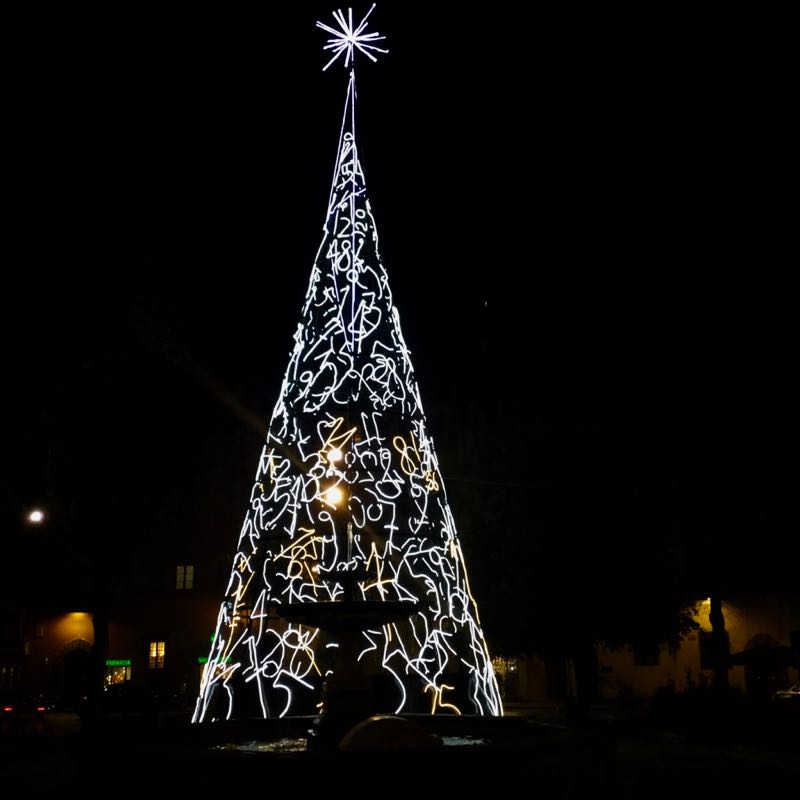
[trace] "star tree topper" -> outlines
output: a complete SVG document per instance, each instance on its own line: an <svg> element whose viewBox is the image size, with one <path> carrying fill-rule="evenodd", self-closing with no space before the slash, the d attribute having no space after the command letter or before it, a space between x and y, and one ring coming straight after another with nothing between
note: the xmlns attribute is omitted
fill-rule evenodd
<svg viewBox="0 0 800 800"><path fill-rule="evenodd" d="M323 71L327 70L340 56L344 54L344 65L347 69L354 61L355 49L357 49L374 62L378 61L371 51L386 54L389 50L378 47L373 43L386 38L376 32L366 33L367 20L377 4L373 3L357 27L354 27L352 7L347 9L348 13L346 18L342 10L333 11L334 18L339 26L338 30L319 21L315 25L332 35L322 49L333 51L333 58L323 67Z"/></svg>

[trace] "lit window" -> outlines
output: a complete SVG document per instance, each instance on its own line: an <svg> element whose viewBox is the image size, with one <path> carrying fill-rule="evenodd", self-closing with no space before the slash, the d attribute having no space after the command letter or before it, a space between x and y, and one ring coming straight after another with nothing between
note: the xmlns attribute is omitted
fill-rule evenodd
<svg viewBox="0 0 800 800"><path fill-rule="evenodd" d="M148 665L150 669L164 669L165 645L165 641L151 641L149 649L149 658Z"/></svg>
<svg viewBox="0 0 800 800"><path fill-rule="evenodd" d="M107 686L121 684L131 680L131 672L130 659L109 659L106 661L105 684Z"/></svg>
<svg viewBox="0 0 800 800"><path fill-rule="evenodd" d="M518 672L518 660L515 656L509 658L501 656L497 656L492 659L492 662L496 675L504 678L509 675Z"/></svg>
<svg viewBox="0 0 800 800"><path fill-rule="evenodd" d="M240 604L233 616L234 623L238 623L244 627L249 627L251 616L251 606L246 604Z"/></svg>
<svg viewBox="0 0 800 800"><path fill-rule="evenodd" d="M519 663L517 657L511 657L495 656L492 660L492 664L501 694L506 699L516 699L519 691Z"/></svg>
<svg viewBox="0 0 800 800"><path fill-rule="evenodd" d="M176 569L176 590L188 590L193 588L194 566L192 565L178 565Z"/></svg>

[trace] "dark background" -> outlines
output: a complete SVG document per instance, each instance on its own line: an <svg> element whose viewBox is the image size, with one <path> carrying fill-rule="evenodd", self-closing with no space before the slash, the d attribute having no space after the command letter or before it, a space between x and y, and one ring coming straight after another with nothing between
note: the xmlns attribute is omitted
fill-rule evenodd
<svg viewBox="0 0 800 800"><path fill-rule="evenodd" d="M796 322L794 162L785 52L777 30L729 18L525 14L502 8L475 14L418 3L382 4L373 12L372 27L387 35L391 53L375 65L360 60L358 128L361 154L387 268L467 550L495 553L495 574L476 566L479 600L491 580L516 571L524 582L554 555L504 545L507 530L540 541L627 543L615 558L636 570L677 530L684 544L710 531L768 584L788 574L796 528L797 458ZM20 509L45 503L60 534L115 559L187 531L228 551L238 531L267 423L279 389L324 218L346 83L341 65L322 73L324 33L313 28L334 6L307 3L259 16L164 15L138 10L109 18L76 10L7 21L4 128L3 457L4 528L26 558L42 561L18 536Z"/></svg>

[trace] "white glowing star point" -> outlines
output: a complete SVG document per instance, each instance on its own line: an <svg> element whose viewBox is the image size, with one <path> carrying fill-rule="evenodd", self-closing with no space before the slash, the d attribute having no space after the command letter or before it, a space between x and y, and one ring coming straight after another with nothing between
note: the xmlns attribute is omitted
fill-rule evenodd
<svg viewBox="0 0 800 800"><path fill-rule="evenodd" d="M323 68L324 72L341 56L344 55L344 65L347 69L353 64L356 49L365 55L373 62L377 61L374 53L386 54L389 50L376 46L375 42L381 41L386 38L376 32L366 33L367 21L376 4L374 2L359 24L354 26L352 8L347 8L347 17L341 9L332 12L339 29L329 26L318 20L316 25L331 35L324 46L324 50L333 52L333 56Z"/></svg>

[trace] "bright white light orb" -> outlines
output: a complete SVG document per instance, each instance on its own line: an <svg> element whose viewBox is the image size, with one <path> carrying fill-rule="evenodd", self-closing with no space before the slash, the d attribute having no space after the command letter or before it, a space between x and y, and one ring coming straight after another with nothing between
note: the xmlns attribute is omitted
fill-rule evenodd
<svg viewBox="0 0 800 800"><path fill-rule="evenodd" d="M45 515L43 511L39 509L31 510L27 516L28 522L35 524L39 524L44 521Z"/></svg>
<svg viewBox="0 0 800 800"><path fill-rule="evenodd" d="M327 503L335 507L339 505L344 498L344 492L340 487L334 486L325 492L324 496Z"/></svg>
<svg viewBox="0 0 800 800"><path fill-rule="evenodd" d="M338 448L333 447L328 453L328 461L332 464L339 462L343 457L342 451Z"/></svg>

